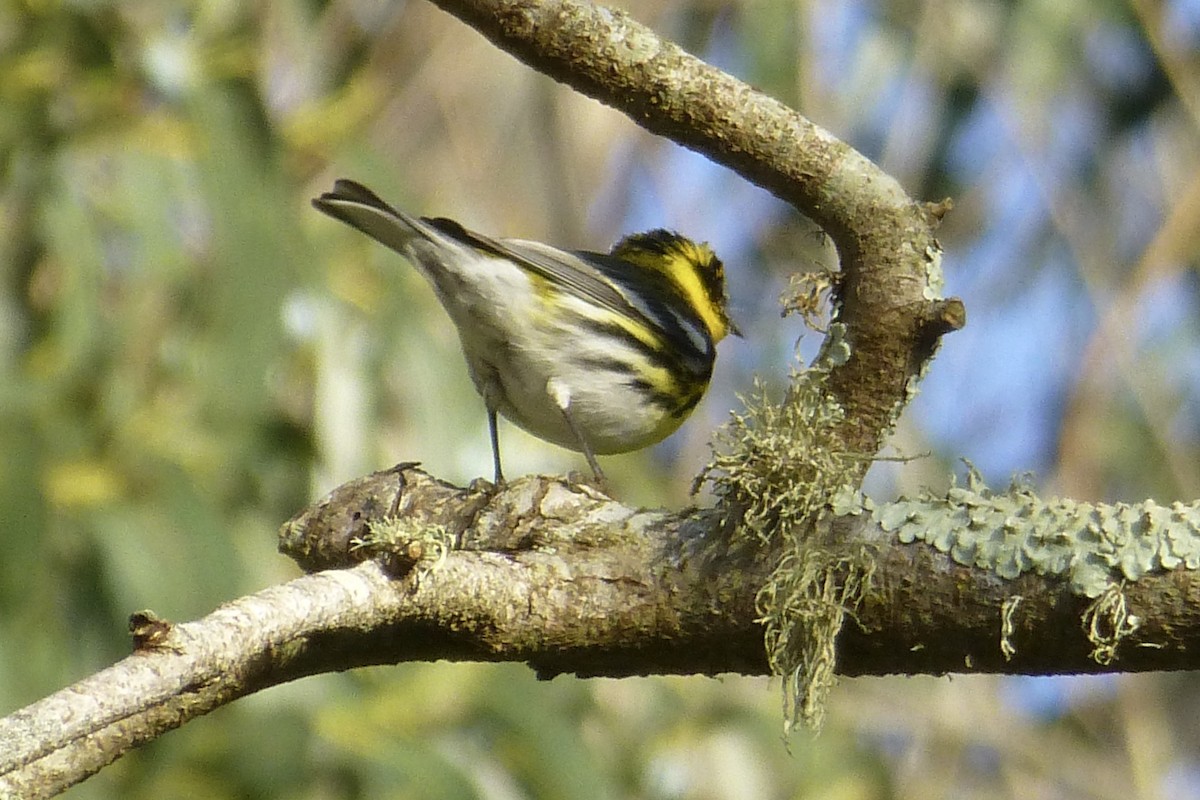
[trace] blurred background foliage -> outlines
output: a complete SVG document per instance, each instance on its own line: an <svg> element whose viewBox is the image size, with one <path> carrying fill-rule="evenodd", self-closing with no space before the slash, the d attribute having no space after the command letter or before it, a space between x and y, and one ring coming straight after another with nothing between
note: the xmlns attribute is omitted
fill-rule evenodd
<svg viewBox="0 0 1200 800"><path fill-rule="evenodd" d="M401 460L420 460L435 473L460 482L491 472L485 422L448 322L417 275L399 259L307 206L337 176L357 177L403 208L451 216L483 231L605 250L622 232L665 225L709 240L726 261L744 340L724 343L713 390L689 425L657 449L605 461L622 498L649 504L683 505L711 434L758 372L777 381L819 338L777 312L787 274L830 264L828 242L794 212L720 167L644 133L623 117L530 71L430 4L412 1L0 0L0 618L0 711L13 710L124 655L126 614L144 606L180 620L297 573L273 548L277 524L339 482ZM950 337L892 446L924 460L876 467L869 488L881 500L921 485L942 486L965 455L995 483L1028 468L1047 489L1089 500L1193 499L1200 495L1200 331L1196 274L1200 218L1200 4L1193 0L776 0L745 2L643 0L627 7L659 32L791 104L878 160L921 199L957 201L942 231L950 290L968 303L969 328ZM683 678L536 682L522 666L429 664L324 676L256 695L164 737L68 793L71 798L656 798L1200 798L1196 681L1188 675L1076 679L903 678L845 681L835 692L825 733L782 742L777 690L764 680ZM535 442L510 426L501 430L509 473L581 468L579 457Z"/></svg>

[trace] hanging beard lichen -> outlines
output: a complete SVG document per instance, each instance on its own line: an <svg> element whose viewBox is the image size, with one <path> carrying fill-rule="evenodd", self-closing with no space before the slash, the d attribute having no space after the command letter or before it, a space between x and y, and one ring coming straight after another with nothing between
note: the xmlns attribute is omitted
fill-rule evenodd
<svg viewBox="0 0 1200 800"><path fill-rule="evenodd" d="M825 698L834 681L835 641L848 613L852 613L869 587L874 562L865 546L849 548L819 533L829 516L863 510L857 490L864 454L848 453L835 436L845 413L824 388L827 367L820 365L794 374L782 401L773 401L759 381L741 411L716 433L713 459L696 482L708 481L729 515L719 545L730 551L758 547L779 554L777 564L756 599L772 672L783 677L785 724L788 730L799 721L818 729L823 719Z"/></svg>
<svg viewBox="0 0 1200 800"><path fill-rule="evenodd" d="M826 695L835 682L836 640L848 614L852 615L870 586L874 568L873 556L865 546L839 556L821 547L799 544L786 552L765 586L758 592L757 603L760 620L766 627L766 645L772 673L782 676L785 733L799 722L818 731L824 721Z"/></svg>

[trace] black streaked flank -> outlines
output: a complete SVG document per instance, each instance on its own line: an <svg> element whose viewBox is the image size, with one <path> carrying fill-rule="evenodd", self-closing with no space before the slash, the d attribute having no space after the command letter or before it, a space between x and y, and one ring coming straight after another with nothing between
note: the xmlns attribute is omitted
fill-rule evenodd
<svg viewBox="0 0 1200 800"><path fill-rule="evenodd" d="M669 347L656 348L637 339L618 323L593 319L580 316L577 320L578 327L594 332L599 338L615 338L626 344L632 349L643 355L652 366L659 367L675 375L707 384L712 375L713 359L710 353L701 353L694 348L690 339L674 326L674 330L663 330Z"/></svg>
<svg viewBox="0 0 1200 800"><path fill-rule="evenodd" d="M626 385L644 395L649 402L662 409L676 419L686 417L700 400L707 384L686 384L680 393L673 395L657 389L644 379L635 378L627 381Z"/></svg>

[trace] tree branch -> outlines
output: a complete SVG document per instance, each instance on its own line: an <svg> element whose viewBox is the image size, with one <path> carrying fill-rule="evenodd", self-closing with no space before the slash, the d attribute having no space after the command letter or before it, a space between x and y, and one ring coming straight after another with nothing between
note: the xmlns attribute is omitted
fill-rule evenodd
<svg viewBox="0 0 1200 800"><path fill-rule="evenodd" d="M316 573L232 602L194 623L170 624L144 612L137 616L137 650L125 660L0 721L0 796L48 797L92 774L133 747L246 694L312 674L364 666L427 660L524 661L543 677L728 672L759 674L768 671L754 599L771 566L758 553L724 552L715 513L634 511L588 489L543 476L520 479L502 492L455 488L405 465L348 483L283 527L280 547ZM929 547L891 545L892 536L862 514L835 518L839 541L872 543L877 557L875 578L857 614L839 638L838 670L847 675L966 672L1049 673L1104 671L1080 622L1088 605L1061 580L1028 573L1012 582L956 563ZM1143 624L1121 643L1120 668L1129 671L1197 668L1200 645L1200 583L1194 571L1178 570L1126 585L1125 600ZM1008 617L1007 650L1002 647L1003 610L1022 598ZM453 551L430 545L451 542Z"/></svg>

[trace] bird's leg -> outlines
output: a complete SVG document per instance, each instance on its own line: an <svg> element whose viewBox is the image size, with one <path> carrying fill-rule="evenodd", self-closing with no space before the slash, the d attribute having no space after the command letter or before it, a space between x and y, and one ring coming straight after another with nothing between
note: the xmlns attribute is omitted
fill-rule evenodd
<svg viewBox="0 0 1200 800"><path fill-rule="evenodd" d="M577 440L580 449L593 472L597 488L608 494L608 485L606 477L581 430L576 423L568 407L561 409L565 420Z"/></svg>
<svg viewBox="0 0 1200 800"><path fill-rule="evenodd" d="M570 389L556 378L551 378L547 385L547 390L550 396L563 415L564 419L577 442L580 450L584 455L593 472L597 488L608 494L608 485L607 480L582 430L576 422L571 413L571 402Z"/></svg>
<svg viewBox="0 0 1200 800"><path fill-rule="evenodd" d="M489 429L491 444L493 452L495 484L499 487L504 485L504 479L502 471L500 453L498 439L498 428L497 411L489 405L487 411Z"/></svg>

